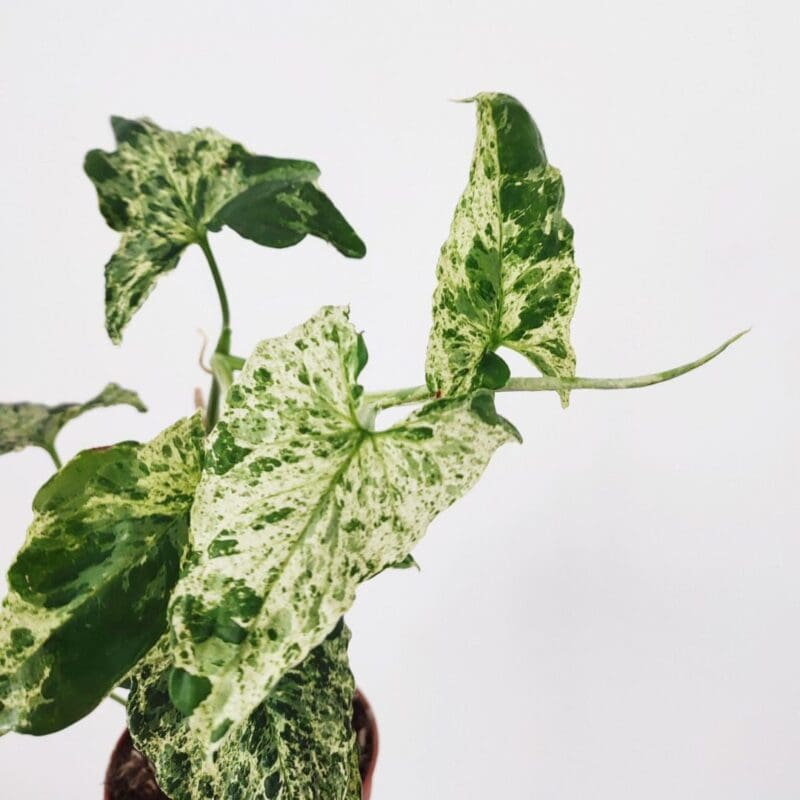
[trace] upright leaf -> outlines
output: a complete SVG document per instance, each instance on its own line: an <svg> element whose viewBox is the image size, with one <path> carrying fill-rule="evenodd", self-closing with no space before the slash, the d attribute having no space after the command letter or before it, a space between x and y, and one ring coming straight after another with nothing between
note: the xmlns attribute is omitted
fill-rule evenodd
<svg viewBox="0 0 800 800"><path fill-rule="evenodd" d="M523 106L511 96L500 94L479 94L475 99L478 115L478 131L469 182L455 212L449 238L443 246L437 268L437 285L434 296L433 323L428 349L426 371L428 386L446 397L462 394L482 385L496 386L509 372L493 353L503 345L524 354L544 375L564 377L575 375L575 356L568 334L577 298L580 277L574 260L572 227L562 215L564 188L560 173L547 162L540 132Z"/></svg>
<svg viewBox="0 0 800 800"><path fill-rule="evenodd" d="M472 487L497 447L515 436L512 427L496 415L490 393L432 403L386 431L367 430L360 422L358 375L366 361L366 349L343 309L328 307L285 336L260 343L227 395L227 409L208 442L203 475L193 507L189 566L179 582L171 610L176 666L171 679L172 700L188 714L198 732L216 741L230 726L247 718L283 675L326 637L353 601L358 583L406 557L434 517Z"/></svg>
<svg viewBox="0 0 800 800"><path fill-rule="evenodd" d="M232 728L222 747L209 759L207 742L197 737L178 710L173 707L168 695L169 647L165 637L135 671L128 703L129 726L136 745L154 764L159 785L172 800L205 800L209 798L246 798L250 800L361 800L358 749L352 726L354 683L346 655L350 632L341 622L330 636L280 679L268 698L257 707L245 721Z"/></svg>
<svg viewBox="0 0 800 800"><path fill-rule="evenodd" d="M142 412L147 411L146 407L135 392L123 388L114 383L110 383L94 398L85 403L70 403L53 406L24 402L20 403L0 404L0 454L22 449L29 446L38 446L52 453L56 437L63 426L76 417L92 409L117 405L129 405Z"/></svg>
<svg viewBox="0 0 800 800"><path fill-rule="evenodd" d="M200 472L203 431L198 415L178 422L145 445L127 442L102 450L82 451L38 491L34 503L35 516L25 543L8 573L9 591L0 613L0 734L12 730L42 735L62 728L87 714L155 643L166 627L166 610L170 591L176 580L188 530L188 513Z"/></svg>
<svg viewBox="0 0 800 800"><path fill-rule="evenodd" d="M128 120L115 117L111 120L119 148L111 153L93 149L86 156L84 169L98 191L100 209L110 227L122 233L121 245L106 266L106 327L113 341L119 342L123 328L149 295L160 275L175 268L184 249L227 224L243 236L270 247L288 247L310 234L326 240L347 256L360 257L366 252L362 241L324 193L315 185L320 171L312 162L253 155L234 142L209 129L196 129L184 134L164 130L148 119Z"/></svg>

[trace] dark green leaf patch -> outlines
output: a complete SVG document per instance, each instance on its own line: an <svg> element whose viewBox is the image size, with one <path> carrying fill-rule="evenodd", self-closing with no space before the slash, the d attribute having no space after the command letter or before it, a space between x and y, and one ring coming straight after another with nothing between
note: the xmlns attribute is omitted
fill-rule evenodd
<svg viewBox="0 0 800 800"><path fill-rule="evenodd" d="M178 423L147 444L124 443L103 450L85 451L72 460L41 489L34 502L35 517L26 542L8 573L10 591L0 613L0 733L13 729L38 735L58 730L82 717L107 695L165 631L167 606L187 538L189 509L200 473L203 433L198 416Z"/></svg>

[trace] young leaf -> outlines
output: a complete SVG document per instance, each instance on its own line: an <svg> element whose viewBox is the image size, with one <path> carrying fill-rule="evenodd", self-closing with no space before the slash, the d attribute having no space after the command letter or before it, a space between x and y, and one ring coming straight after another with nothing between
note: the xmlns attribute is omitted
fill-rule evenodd
<svg viewBox="0 0 800 800"><path fill-rule="evenodd" d="M251 800L305 800L318 797L327 800L361 800L358 749L351 722L353 707L354 683L346 655L350 632L341 622L332 634L282 677L268 697L243 722L232 728L213 760L209 759L207 743L196 736L183 716L171 704L168 691L169 645L165 636L134 672L128 703L129 726L136 745L153 763L160 788L173 800L204 800L208 798L239 797Z"/></svg>
<svg viewBox="0 0 800 800"><path fill-rule="evenodd" d="M67 422L91 409L126 404L144 413L147 409L135 392L123 388L114 383L109 383L96 397L85 403L72 403L53 406L24 402L20 403L0 404L0 454L22 449L28 446L39 446L52 454L57 434Z"/></svg>
<svg viewBox="0 0 800 800"><path fill-rule="evenodd" d="M560 173L547 162L540 132L523 106L511 96L500 94L480 94L473 100L477 103L478 130L469 183L457 207L449 236L442 249L437 268L437 285L434 296L433 323L427 354L426 375L429 388L446 396L462 394L496 379L497 362L485 358L502 345L524 354L544 375L562 377L575 375L575 357L568 334L577 298L580 277L574 260L572 227L561 214L564 190ZM487 363L493 374L482 375ZM562 401L566 406L567 394L562 392Z"/></svg>
<svg viewBox="0 0 800 800"><path fill-rule="evenodd" d="M491 394L485 391L457 399L433 402L386 431L374 432L360 425L357 377L366 360L366 349L342 308L327 308L285 336L260 343L227 395L227 410L211 435L192 513L192 552L187 569L176 587L171 615L179 689L188 683L198 689L191 721L199 733L213 740L249 716L285 671L296 664L329 633L353 601L358 583L406 557L434 517L466 492L477 480L496 448L516 435L512 427L495 413Z"/></svg>
<svg viewBox="0 0 800 800"><path fill-rule="evenodd" d="M328 241L346 256L361 257L365 254L364 244L327 197L316 186L319 170L312 162L253 155L238 144L209 129L195 129L186 134L164 130L148 119L126 120L115 117L111 120L119 148L112 153L92 149L85 158L84 169L98 191L100 209L110 227L122 233L121 245L106 266L106 326L111 339L119 343L123 328L149 295L160 275L175 268L185 247L203 241L208 231L216 231L226 224L248 239L273 247L288 247L310 234Z"/></svg>
<svg viewBox="0 0 800 800"><path fill-rule="evenodd" d="M24 545L8 573L9 592L0 611L0 734L12 730L41 735L58 730L84 716L103 698L157 640L166 628L166 609L170 591L176 580L188 530L188 513L199 476L204 432L198 415L175 424L146 445L126 442L101 450L82 451L38 491L33 504L35 516Z"/></svg>

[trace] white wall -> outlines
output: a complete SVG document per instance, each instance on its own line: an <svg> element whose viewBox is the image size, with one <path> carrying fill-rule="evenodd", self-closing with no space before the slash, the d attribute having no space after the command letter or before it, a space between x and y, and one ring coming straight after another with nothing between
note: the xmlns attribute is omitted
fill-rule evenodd
<svg viewBox="0 0 800 800"><path fill-rule="evenodd" d="M385 575L362 589L351 619L353 668L379 715L383 745L374 800L520 798L551 800L796 799L800 794L800 603L798 518L798 204L797 5L787 1L643 2L139 2L0 2L0 287L1 399L55 402L87 398L110 379L138 389L153 409L147 416L123 409L86 415L61 436L62 454L124 438L148 438L191 408L193 386L206 379L197 369L198 326L215 333L219 320L211 280L198 252L189 253L136 316L121 348L113 348L102 330L102 268L117 240L98 215L93 189L80 170L85 149L112 144L107 115L146 115L171 128L212 125L258 152L313 158L323 169L323 185L368 241L368 259L349 263L315 240L285 252L262 249L227 232L213 239L234 306L235 350L245 355L259 338L280 334L325 303L351 303L353 320L366 331L372 358L365 377L369 390L420 383L436 257L466 177L474 132L472 108L445 102L485 89L518 95L540 123L551 160L563 170L584 285L573 330L581 375L627 375L682 363L750 324L754 331L713 365L671 384L638 392L576 394L567 413L551 395L503 396L498 405L520 428L527 443L500 451L478 488L434 523L416 554L423 571ZM68 731L40 740L11 735L0 741L0 796L12 798L98 799L106 758L123 724L122 710L110 702ZM24 537L32 494L51 472L45 453L32 450L0 458L0 562L5 569Z"/></svg>

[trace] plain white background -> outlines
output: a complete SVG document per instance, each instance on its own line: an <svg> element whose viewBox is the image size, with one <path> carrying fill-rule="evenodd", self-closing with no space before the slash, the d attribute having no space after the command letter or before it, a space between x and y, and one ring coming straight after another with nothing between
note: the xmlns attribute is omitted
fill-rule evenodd
<svg viewBox="0 0 800 800"><path fill-rule="evenodd" d="M266 250L224 231L213 239L231 297L238 354L298 323L326 303L348 303L371 348L368 390L420 383L436 258L467 175L474 133L473 110L447 101L483 90L509 91L525 102L542 129L550 160L563 170L584 284L573 328L581 375L633 375L688 361L747 325L754 331L711 366L669 385L628 393L576 393L566 413L552 395L502 396L498 404L527 440L501 450L476 489L435 522L416 553L423 571L386 574L363 588L351 614L353 670L379 715L382 747L373 800L604 799L792 800L800 795L800 543L798 539L798 262L798 10L789 2L306 2L140 2L3 2L0 6L0 266L0 400L85 400L112 379L139 390L152 409L146 416L124 409L96 412L72 424L59 440L62 453L126 438L147 439L192 408L192 389L206 380L197 367L200 327L216 335L219 311L200 252L189 252L134 319L120 348L112 347L103 330L102 269L118 238L103 222L80 164L87 148L113 145L107 115L150 116L166 127L213 126L257 152L316 159L323 171L322 184L362 234L370 250L364 262L350 262L316 240L287 251ZM0 742L0 796L99 800L106 759L124 724L122 709L108 701L72 729L41 740L11 734ZM33 492L52 472L44 452L30 450L0 459L0 562L5 570L24 538ZM514 360L519 375L534 371Z"/></svg>

